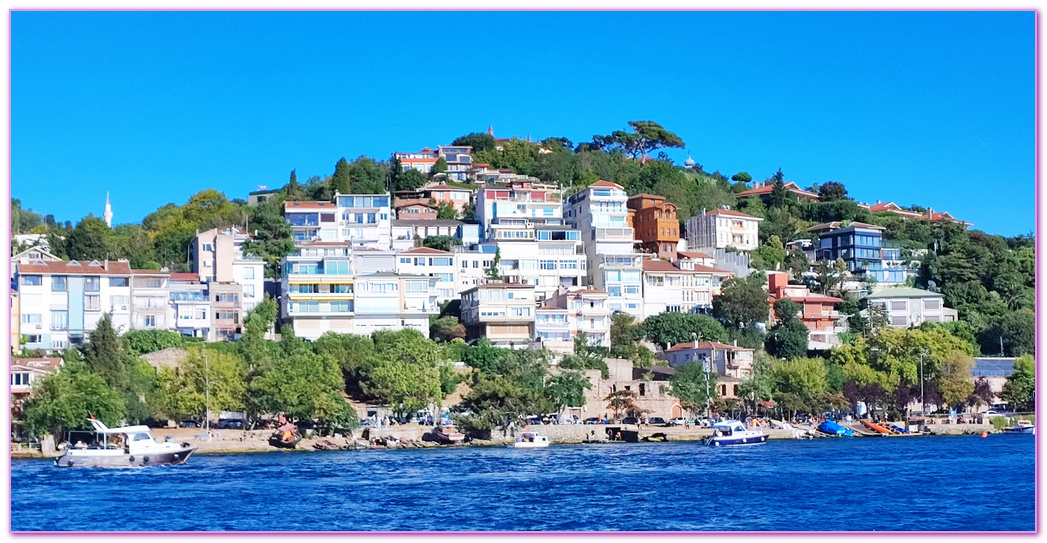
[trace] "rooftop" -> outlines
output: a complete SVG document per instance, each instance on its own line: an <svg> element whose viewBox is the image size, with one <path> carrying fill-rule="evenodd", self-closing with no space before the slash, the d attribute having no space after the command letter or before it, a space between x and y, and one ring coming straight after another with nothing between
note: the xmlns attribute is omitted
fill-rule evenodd
<svg viewBox="0 0 1047 543"><path fill-rule="evenodd" d="M58 261L36 261L32 263L17 263L18 272L23 275L28 274L57 274L80 275L131 275L131 270L128 261L106 261L102 263L95 261L88 263L82 263L75 261L64 262Z"/></svg>
<svg viewBox="0 0 1047 543"><path fill-rule="evenodd" d="M942 294L937 293L926 290L909 287L899 287L897 288L884 288L866 296L866 299L879 299L902 298L925 298L929 297L944 298Z"/></svg>
<svg viewBox="0 0 1047 543"><path fill-rule="evenodd" d="M724 349L738 351L753 351L755 350L737 346L725 344L713 341L680 343L673 346L667 351L675 351L695 349Z"/></svg>

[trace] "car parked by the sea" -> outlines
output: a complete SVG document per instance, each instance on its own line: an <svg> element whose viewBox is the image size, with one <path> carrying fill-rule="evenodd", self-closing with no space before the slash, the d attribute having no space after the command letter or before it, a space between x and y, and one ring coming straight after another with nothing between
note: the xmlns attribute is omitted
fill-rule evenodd
<svg viewBox="0 0 1047 543"><path fill-rule="evenodd" d="M591 417L584 419L583 424L600 424L603 422L597 417Z"/></svg>
<svg viewBox="0 0 1047 543"><path fill-rule="evenodd" d="M151 418L147 418L143 420L142 419L141 424L146 426L150 428L163 428L167 427L168 420L162 420Z"/></svg>
<svg viewBox="0 0 1047 543"><path fill-rule="evenodd" d="M185 419L179 422L179 426L182 428L200 428L200 423L193 419Z"/></svg>
<svg viewBox="0 0 1047 543"><path fill-rule="evenodd" d="M621 420L621 424L628 424L635 425L639 424L639 419L636 417L626 417Z"/></svg>
<svg viewBox="0 0 1047 543"><path fill-rule="evenodd" d="M648 419L647 424L654 426L668 426L667 422L664 418L658 417L652 417Z"/></svg>
<svg viewBox="0 0 1047 543"><path fill-rule="evenodd" d="M682 426L687 424L688 420L684 417L678 417L671 420L670 424L674 426Z"/></svg>
<svg viewBox="0 0 1047 543"><path fill-rule="evenodd" d="M217 426L218 429L246 429L246 421L242 419L220 419Z"/></svg>

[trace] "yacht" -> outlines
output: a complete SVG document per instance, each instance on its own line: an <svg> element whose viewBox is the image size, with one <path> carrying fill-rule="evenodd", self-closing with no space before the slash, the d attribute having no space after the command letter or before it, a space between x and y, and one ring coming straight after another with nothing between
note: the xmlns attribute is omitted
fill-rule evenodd
<svg viewBox="0 0 1047 543"><path fill-rule="evenodd" d="M767 441L768 436L762 432L753 430L749 430L739 421L731 420L712 424L713 434L709 439L710 445L718 446L754 445L764 443Z"/></svg>
<svg viewBox="0 0 1047 543"><path fill-rule="evenodd" d="M513 447L518 448L530 448L549 447L549 438L536 432L526 431L521 433L513 444Z"/></svg>
<svg viewBox="0 0 1047 543"><path fill-rule="evenodd" d="M1024 419L1019 419L1014 427L1004 428L1004 433L1035 435L1035 426L1030 420Z"/></svg>
<svg viewBox="0 0 1047 543"><path fill-rule="evenodd" d="M187 443L155 442L148 427L143 425L118 427L110 429L102 422L92 417L90 421L96 434L96 439L91 445L67 446L61 455L55 461L55 466L66 467L124 467L184 463L197 448Z"/></svg>

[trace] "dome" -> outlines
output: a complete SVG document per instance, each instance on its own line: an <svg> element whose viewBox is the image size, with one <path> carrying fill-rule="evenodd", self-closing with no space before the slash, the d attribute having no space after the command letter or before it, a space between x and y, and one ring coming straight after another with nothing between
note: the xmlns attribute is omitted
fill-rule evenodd
<svg viewBox="0 0 1047 543"><path fill-rule="evenodd" d="M696 163L689 155L685 162L685 166L690 167L694 166Z"/></svg>

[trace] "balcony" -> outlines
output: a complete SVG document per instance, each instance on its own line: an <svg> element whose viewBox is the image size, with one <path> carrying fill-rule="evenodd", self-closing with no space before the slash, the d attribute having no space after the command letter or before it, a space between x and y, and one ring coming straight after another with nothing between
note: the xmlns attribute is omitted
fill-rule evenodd
<svg viewBox="0 0 1047 543"><path fill-rule="evenodd" d="M609 315L610 311L608 306L610 305L604 304L594 307L587 304L583 304L579 312L584 316L604 316Z"/></svg>

